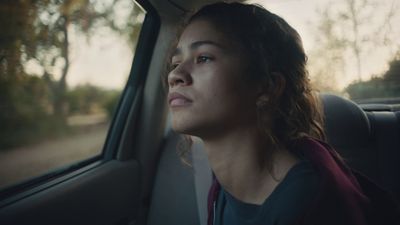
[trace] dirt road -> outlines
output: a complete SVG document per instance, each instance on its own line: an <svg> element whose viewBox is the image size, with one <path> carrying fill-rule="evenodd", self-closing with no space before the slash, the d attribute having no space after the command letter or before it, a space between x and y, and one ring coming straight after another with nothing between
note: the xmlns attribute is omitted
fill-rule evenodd
<svg viewBox="0 0 400 225"><path fill-rule="evenodd" d="M105 138L108 126L103 125L80 134L67 137L61 139L48 141L31 146L17 148L5 151L0 151L0 189L7 186L31 177L41 175L46 172L95 155L101 153Z"/></svg>

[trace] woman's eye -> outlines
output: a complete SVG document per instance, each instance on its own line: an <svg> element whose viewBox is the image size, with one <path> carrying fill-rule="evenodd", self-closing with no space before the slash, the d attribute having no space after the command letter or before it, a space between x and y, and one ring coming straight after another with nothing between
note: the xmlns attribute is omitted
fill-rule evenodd
<svg viewBox="0 0 400 225"><path fill-rule="evenodd" d="M171 70L173 70L179 66L179 63L172 63L171 66Z"/></svg>
<svg viewBox="0 0 400 225"><path fill-rule="evenodd" d="M205 56L199 56L198 58L197 56L196 62L198 63L207 62L211 60L211 57Z"/></svg>

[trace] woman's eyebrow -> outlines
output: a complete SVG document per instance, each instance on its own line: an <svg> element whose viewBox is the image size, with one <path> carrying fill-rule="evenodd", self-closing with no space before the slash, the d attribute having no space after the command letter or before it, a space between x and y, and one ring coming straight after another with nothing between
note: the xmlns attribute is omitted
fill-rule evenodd
<svg viewBox="0 0 400 225"><path fill-rule="evenodd" d="M216 42L209 40L202 40L204 41L199 41L193 42L190 46L191 49L193 50L203 45L212 45L222 49L226 48L224 46Z"/></svg>
<svg viewBox="0 0 400 225"><path fill-rule="evenodd" d="M204 45L212 45L221 49L225 49L225 46L222 45L216 42L209 40L203 40L201 41L196 41L190 44L190 48L191 50L195 50L201 46ZM181 48L176 48L172 55L172 57L174 57L181 54L182 52Z"/></svg>

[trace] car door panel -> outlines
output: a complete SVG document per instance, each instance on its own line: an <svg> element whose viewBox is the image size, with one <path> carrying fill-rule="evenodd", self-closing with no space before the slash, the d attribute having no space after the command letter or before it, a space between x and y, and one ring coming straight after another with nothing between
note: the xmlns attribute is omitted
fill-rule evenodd
<svg viewBox="0 0 400 225"><path fill-rule="evenodd" d="M136 211L137 211L139 195L139 165L136 161L132 160L122 162L114 160L102 164L92 169L32 195L18 201L3 208L0 212L0 224L50 224L123 224L124 221L132 221Z"/></svg>

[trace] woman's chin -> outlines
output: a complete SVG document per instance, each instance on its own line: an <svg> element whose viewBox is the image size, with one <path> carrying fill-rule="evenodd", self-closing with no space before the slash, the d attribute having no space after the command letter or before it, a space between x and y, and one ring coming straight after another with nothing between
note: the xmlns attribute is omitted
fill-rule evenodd
<svg viewBox="0 0 400 225"><path fill-rule="evenodd" d="M191 126L186 125L188 124L177 123L173 123L172 126L172 128L175 132L188 135L192 135L192 131Z"/></svg>
<svg viewBox="0 0 400 225"><path fill-rule="evenodd" d="M197 125L191 122L180 120L176 121L172 121L172 129L176 132L182 134L194 136L197 136L199 132L199 126L195 126Z"/></svg>

